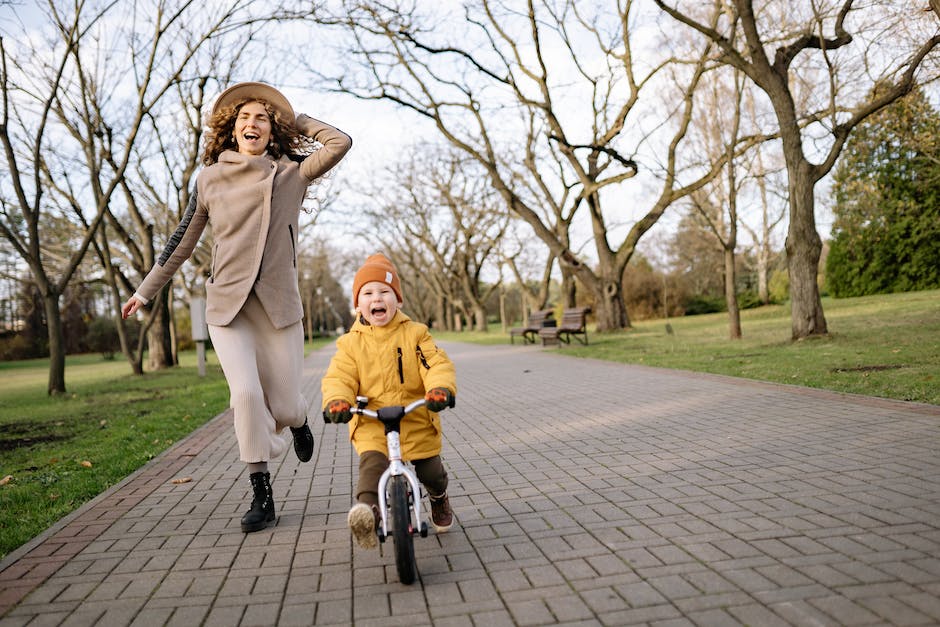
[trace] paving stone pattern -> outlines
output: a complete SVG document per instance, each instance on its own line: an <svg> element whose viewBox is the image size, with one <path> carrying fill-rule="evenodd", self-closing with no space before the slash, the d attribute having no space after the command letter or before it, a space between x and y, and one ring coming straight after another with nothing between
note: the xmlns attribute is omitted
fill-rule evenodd
<svg viewBox="0 0 940 627"><path fill-rule="evenodd" d="M458 520L448 533L414 538L420 579L410 587L397 582L391 542L380 552L353 548L345 523L358 466L344 427L321 424L319 382L332 349L319 350L306 360L305 391L317 444L312 462L301 465L292 454L271 465L279 521L265 531L243 535L238 522L251 497L247 474L239 461L230 414L225 412L143 469L0 562L0 627L19 625L408 625L468 626L603 625L940 625L940 408L720 377L570 358L554 348L447 344L458 370L458 407L444 413L445 461L451 476L450 496Z"/></svg>

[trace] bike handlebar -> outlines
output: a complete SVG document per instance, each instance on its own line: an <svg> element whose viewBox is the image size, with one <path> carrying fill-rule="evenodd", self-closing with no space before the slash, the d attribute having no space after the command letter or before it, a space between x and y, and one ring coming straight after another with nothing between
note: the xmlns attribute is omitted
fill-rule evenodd
<svg viewBox="0 0 940 627"><path fill-rule="evenodd" d="M426 404L426 400L422 398L414 401L406 406L391 406L383 407L377 410L373 410L357 407L350 408L351 414L359 414L382 420L382 421L399 419L414 410Z"/></svg>

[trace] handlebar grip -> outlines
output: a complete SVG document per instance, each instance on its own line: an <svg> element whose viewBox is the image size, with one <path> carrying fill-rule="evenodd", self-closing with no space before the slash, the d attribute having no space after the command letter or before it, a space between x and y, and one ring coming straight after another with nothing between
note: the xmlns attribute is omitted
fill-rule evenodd
<svg viewBox="0 0 940 627"><path fill-rule="evenodd" d="M328 413L325 409L322 413L323 420L325 424L331 424L331 421L329 420Z"/></svg>

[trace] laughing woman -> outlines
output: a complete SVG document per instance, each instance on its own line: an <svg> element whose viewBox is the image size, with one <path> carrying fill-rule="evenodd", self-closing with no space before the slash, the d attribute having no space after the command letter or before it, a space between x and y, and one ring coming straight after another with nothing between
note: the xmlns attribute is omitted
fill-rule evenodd
<svg viewBox="0 0 940 627"><path fill-rule="evenodd" d="M301 393L303 350L302 306L298 285L296 247L300 207L310 184L333 168L351 148L351 138L332 126L302 114L296 116L288 100L277 90L261 82L238 83L223 92L213 105L203 158L205 167L197 177L196 189L182 220L156 264L121 309L125 319L153 299L192 252L207 224L211 224L213 239L211 274L206 286L206 317L212 342L228 383L241 461L246 462L253 494L251 506L240 522L245 533L261 530L276 519L268 462L283 453L289 445L282 433L287 426L291 429L294 450L301 461L310 461L315 441L306 421L306 403Z"/></svg>

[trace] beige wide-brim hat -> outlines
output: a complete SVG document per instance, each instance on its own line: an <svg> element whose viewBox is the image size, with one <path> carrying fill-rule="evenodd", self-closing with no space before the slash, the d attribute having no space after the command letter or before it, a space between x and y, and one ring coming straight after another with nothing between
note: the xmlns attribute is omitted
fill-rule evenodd
<svg viewBox="0 0 940 627"><path fill-rule="evenodd" d="M280 91L269 85L258 82L242 82L229 87L218 96L212 108L211 115L215 114L220 108L238 103L247 100L258 99L269 103L278 113L284 122L293 123L296 117L293 109L286 97Z"/></svg>

